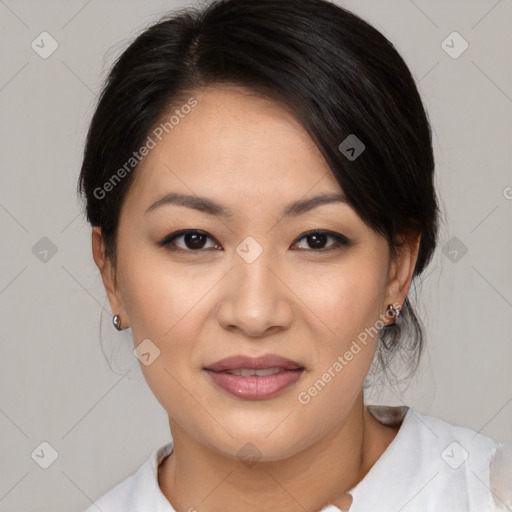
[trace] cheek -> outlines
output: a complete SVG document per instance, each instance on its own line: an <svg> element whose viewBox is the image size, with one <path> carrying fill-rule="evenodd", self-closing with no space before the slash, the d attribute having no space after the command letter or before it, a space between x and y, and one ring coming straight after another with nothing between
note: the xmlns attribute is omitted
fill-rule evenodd
<svg viewBox="0 0 512 512"><path fill-rule="evenodd" d="M184 266L172 265L164 258L140 251L132 257L126 257L118 263L124 274L123 293L126 309L129 314L135 347L148 338L156 347L149 345L158 356L146 366L141 359L140 366L146 381L157 400L172 416L179 415L179 411L185 411L195 417L202 418L203 412L189 390L194 390L191 368L200 365L198 344L205 337L202 331L208 305L207 294L216 281L212 275L198 277L193 278Z"/></svg>
<svg viewBox="0 0 512 512"><path fill-rule="evenodd" d="M375 314L379 307L379 294L370 280L360 279L356 274L348 274L344 279L332 280L329 289L331 300L326 301L321 297L322 326L314 337L322 341L315 350L317 357L314 366L296 391L297 411L304 425L315 426L318 421L318 417L322 417L322 429L329 430L339 423L351 408L359 395L375 354L379 329L371 327L375 325ZM312 430L310 441L314 441L316 434Z"/></svg>
<svg viewBox="0 0 512 512"><path fill-rule="evenodd" d="M202 300L214 284L211 274L198 277L196 269L194 275L184 266L171 265L168 260L160 254L156 258L154 253L140 250L119 263L124 279L122 292L134 336L136 342L145 338L155 339L155 343L163 343L174 337L176 332L183 331L183 325L187 324L190 329L189 316L196 316ZM192 335L192 331L187 331L188 336Z"/></svg>
<svg viewBox="0 0 512 512"><path fill-rule="evenodd" d="M314 415L334 404L333 416L328 415L334 422L339 410L347 408L356 397L372 362L377 344L380 325L378 321L382 312L382 303L385 291L385 269L376 257L359 254L346 259L335 267L325 268L314 276L302 281L300 296L305 297L308 308L313 311L318 318L314 322L311 314L310 326L316 324L317 332L313 333L314 339L319 340L316 350L317 358L310 374L298 392L299 401L304 407L303 413L312 420Z"/></svg>
<svg viewBox="0 0 512 512"><path fill-rule="evenodd" d="M172 264L163 252L156 254L154 250L140 251L132 257L126 257L122 263L125 279L123 285L123 294L130 321L135 347L148 338L160 351L158 357L148 367L141 363L141 368L150 387L158 400L167 408L170 404L163 403L171 397L175 403L184 394L180 383L192 390L194 383L189 381L204 364L204 345L210 343L206 323L212 319L212 298L224 272L219 270L215 272L206 264L201 268L196 265Z"/></svg>
<svg viewBox="0 0 512 512"><path fill-rule="evenodd" d="M312 276L303 278L297 283L300 288L298 294L321 322L332 349L341 350L367 328L374 326L382 312L382 302L385 295L385 269L372 258L366 257L360 254L355 254L338 265L321 268Z"/></svg>

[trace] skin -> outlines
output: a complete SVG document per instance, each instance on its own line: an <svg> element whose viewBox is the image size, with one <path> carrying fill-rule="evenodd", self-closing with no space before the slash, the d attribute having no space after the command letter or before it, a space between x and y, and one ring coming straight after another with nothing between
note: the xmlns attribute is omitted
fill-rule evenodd
<svg viewBox="0 0 512 512"><path fill-rule="evenodd" d="M347 203L324 204L298 217L282 218L281 211L288 203L325 192L343 192L318 149L288 108L238 87L216 86L194 92L198 105L168 133L146 157L122 206L117 243L117 273L105 256L100 227L92 228L92 249L114 314L120 314L123 328L132 328L135 346L149 338L161 352L150 365L140 365L150 389L167 412L175 449L159 467L159 485L177 512L194 508L199 512L284 510L291 511L318 510L330 502L347 511L352 499L346 492L360 481L394 438L399 427L384 426L370 415L364 404L362 387L377 345L376 335L307 405L297 401L298 393L311 387L362 332L383 318L387 305L405 302L417 256L419 237L409 238L397 258L392 261L386 240L370 229ZM297 383L275 397L259 400L245 400L231 395L216 386L202 368L222 358L237 354L256 356L273 352L296 361L307 369ZM145 215L146 208L170 191L209 197L234 211L229 219L176 205L165 205ZM207 233L202 250L182 237L174 241L180 253L156 244L166 236L180 229L198 229ZM325 253L318 249L336 244L330 236L319 247L303 233L321 228L346 236L353 243ZM235 250L248 235L254 238L262 249L260 256L249 264ZM250 468L236 456L245 443L256 445L262 457Z"/></svg>

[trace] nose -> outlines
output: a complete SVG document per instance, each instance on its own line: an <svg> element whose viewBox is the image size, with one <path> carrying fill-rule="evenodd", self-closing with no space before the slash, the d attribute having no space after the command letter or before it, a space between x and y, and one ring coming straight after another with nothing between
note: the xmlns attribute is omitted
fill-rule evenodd
<svg viewBox="0 0 512 512"><path fill-rule="evenodd" d="M252 338L262 338L290 327L293 317L293 293L286 284L286 277L282 268L271 260L271 251L264 250L255 261L249 262L240 257L235 258L234 268L229 272L225 279L217 313L220 325L225 329Z"/></svg>

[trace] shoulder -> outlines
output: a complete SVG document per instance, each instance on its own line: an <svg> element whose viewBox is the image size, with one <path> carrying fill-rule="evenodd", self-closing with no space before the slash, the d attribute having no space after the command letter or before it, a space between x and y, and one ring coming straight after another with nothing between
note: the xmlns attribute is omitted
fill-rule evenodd
<svg viewBox="0 0 512 512"><path fill-rule="evenodd" d="M401 424L395 438L363 479L353 490L354 512L370 510L378 505L382 511L395 511L403 508L414 510L435 510L439 512L510 511L512 488L512 457L510 448L503 444L470 428L453 424L440 418L420 413L409 407L370 406L369 410L384 424ZM377 495L379 499L378 503L370 497Z"/></svg>
<svg viewBox="0 0 512 512"><path fill-rule="evenodd" d="M103 512L113 512L117 510L129 510L128 506L130 502L130 497L132 496L134 485L134 475L131 476L122 481L99 498L89 507L83 512L98 512L99 509Z"/></svg>
<svg viewBox="0 0 512 512"><path fill-rule="evenodd" d="M148 510L158 511L163 510L171 510L170 505L161 492L158 482L158 466L163 458L170 454L173 449L173 443L171 441L153 451L147 460L131 475L120 482L106 493L92 503L84 512L98 512L99 509L103 512L140 512Z"/></svg>
<svg viewBox="0 0 512 512"><path fill-rule="evenodd" d="M417 448L418 461L424 467L423 476L431 477L432 502L437 499L439 510L447 509L447 496L452 495L453 507L459 506L461 510L507 510L512 503L512 452L510 448L496 440L467 427L453 424L440 418L419 413L411 409L409 446L413 447L414 437L419 441Z"/></svg>

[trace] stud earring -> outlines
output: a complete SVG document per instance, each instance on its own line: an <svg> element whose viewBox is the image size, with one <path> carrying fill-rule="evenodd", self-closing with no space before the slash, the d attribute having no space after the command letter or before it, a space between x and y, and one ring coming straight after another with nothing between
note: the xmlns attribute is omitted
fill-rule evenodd
<svg viewBox="0 0 512 512"><path fill-rule="evenodd" d="M388 304L387 309L387 313L392 316L396 318L398 318L400 314L400 312L401 306L396 307L392 304Z"/></svg>
<svg viewBox="0 0 512 512"><path fill-rule="evenodd" d="M121 331L123 330L121 326L121 319L119 315L115 315L112 320L113 322L114 327L119 331Z"/></svg>

